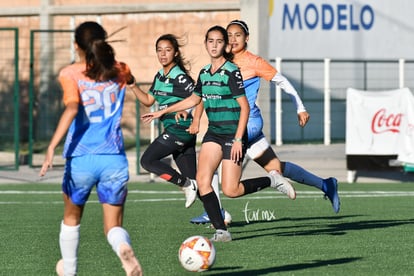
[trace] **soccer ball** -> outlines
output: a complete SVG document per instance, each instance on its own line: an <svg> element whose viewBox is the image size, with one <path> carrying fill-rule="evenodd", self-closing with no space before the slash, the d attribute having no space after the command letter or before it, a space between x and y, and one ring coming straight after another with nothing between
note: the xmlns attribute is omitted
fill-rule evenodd
<svg viewBox="0 0 414 276"><path fill-rule="evenodd" d="M208 238L201 236L191 236L184 241L179 248L178 257L181 264L187 271L196 272L200 272L205 271L212 267L215 260L215 248L212 242Z"/></svg>

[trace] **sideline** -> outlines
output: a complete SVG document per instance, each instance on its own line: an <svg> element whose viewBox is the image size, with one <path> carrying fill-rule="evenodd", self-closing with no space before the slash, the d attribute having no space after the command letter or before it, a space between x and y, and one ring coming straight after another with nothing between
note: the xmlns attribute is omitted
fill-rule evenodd
<svg viewBox="0 0 414 276"><path fill-rule="evenodd" d="M330 144L332 145L314 144L289 144L273 147L280 160L292 162L302 167L310 172L323 178L336 177L340 183L348 183L348 172L346 166L345 143ZM57 164L63 160L56 160L57 165L48 171L47 175L41 178L37 175L41 167L31 168L28 166L20 166L19 171L4 171L0 170L0 184L5 183L9 184L18 183L56 183L60 185L63 173L63 168L62 164ZM383 171L374 171L368 172L358 171L356 182L349 185L360 183L387 183L414 182L414 173L395 172ZM137 159L135 151L129 151L127 154L130 171L130 178L129 182L164 182L165 180L153 176L141 168L140 174L136 174ZM243 173L242 179L266 175L265 171L252 161L249 161ZM0 154L3 158L1 151Z"/></svg>

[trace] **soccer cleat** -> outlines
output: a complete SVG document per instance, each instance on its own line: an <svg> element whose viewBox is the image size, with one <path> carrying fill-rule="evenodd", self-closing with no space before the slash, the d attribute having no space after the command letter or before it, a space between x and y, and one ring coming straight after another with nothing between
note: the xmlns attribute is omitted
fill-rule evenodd
<svg viewBox="0 0 414 276"><path fill-rule="evenodd" d="M208 216L207 212L203 212L201 215L190 220L191 223L196 224L203 224L210 223L210 220ZM232 222L232 218L230 214L230 213L223 209L221 209L222 215L224 218L224 222L226 226L230 224Z"/></svg>
<svg viewBox="0 0 414 276"><path fill-rule="evenodd" d="M271 182L271 187L276 189L280 192L287 195L290 199L294 200L296 197L296 193L294 188L293 187L281 174L274 170L273 170L269 172L269 174L273 179L272 184Z"/></svg>
<svg viewBox="0 0 414 276"><path fill-rule="evenodd" d="M216 230L216 232L210 240L213 242L227 242L232 241L231 233L226 230Z"/></svg>
<svg viewBox="0 0 414 276"><path fill-rule="evenodd" d="M125 271L127 276L142 276L142 269L139 262L138 261L134 254L134 253L132 249L129 245L124 243L125 244L121 244L119 251L119 257L122 263L123 268Z"/></svg>
<svg viewBox="0 0 414 276"><path fill-rule="evenodd" d="M186 201L185 203L185 207L188 208L195 202L197 195L197 188L198 190L197 184L195 180L190 179L191 184L189 186L183 187L182 188L185 194Z"/></svg>
<svg viewBox="0 0 414 276"><path fill-rule="evenodd" d="M232 217L229 212L223 209L222 208L222 213L224 210L224 222L226 226L229 226L230 225L232 221Z"/></svg>
<svg viewBox="0 0 414 276"><path fill-rule="evenodd" d="M190 221L190 223L197 224L203 224L210 223L210 220L208 215L207 212L204 211L200 216L192 218Z"/></svg>
<svg viewBox="0 0 414 276"><path fill-rule="evenodd" d="M338 213L340 209L340 199L338 193L338 188L337 179L332 177L323 180L323 184L322 191L325 193L324 197L329 199L331 202L333 209L335 213Z"/></svg>

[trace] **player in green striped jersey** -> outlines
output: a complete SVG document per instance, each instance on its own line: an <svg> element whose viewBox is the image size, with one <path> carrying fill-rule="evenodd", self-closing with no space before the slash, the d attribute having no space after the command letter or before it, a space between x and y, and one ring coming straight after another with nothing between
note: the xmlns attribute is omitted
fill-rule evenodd
<svg viewBox="0 0 414 276"><path fill-rule="evenodd" d="M191 125L192 119L191 115L187 119L182 119L177 122L175 118L175 111L164 115L161 119L164 129L163 133L154 140L148 147L141 158L141 166L148 171L156 174L168 181L181 187L185 193L186 199L185 208L191 207L197 196L197 185L195 180L196 174L196 153L195 149L196 141L196 135L185 130ZM162 67L155 76L151 87L148 93L141 90L138 86L134 85L130 86L140 102L147 106L152 106L157 101L159 110L165 109L169 106L174 104L188 97L192 94L194 87L194 82L187 70L186 63L183 58L180 51L180 45L178 40L173 34L165 34L158 38L156 42L156 51L158 59ZM168 164L161 160L171 154L180 172L178 172ZM203 107L199 105L194 112L203 112ZM196 117L201 117L201 114Z"/></svg>
<svg viewBox="0 0 414 276"><path fill-rule="evenodd" d="M233 198L256 192L270 186L274 187L279 184L280 179L271 174L267 176L248 179L240 181L242 172L242 164L247 144L247 136L246 129L250 108L245 94L242 77L238 68L231 60L232 53L224 51L228 45L228 37L227 32L222 26L213 26L207 32L205 38L205 46L212 62L202 68L199 75L196 87L192 96L163 110L146 114L141 117L143 121L147 123L166 114L186 109L199 104L202 100L209 122L208 129L203 139L199 155L199 159L196 179L199 189L200 198L209 217L216 231L211 241L224 242L231 241L232 237L228 231L221 213L219 201L211 185L213 176L218 167L222 162L222 190L225 195Z"/></svg>

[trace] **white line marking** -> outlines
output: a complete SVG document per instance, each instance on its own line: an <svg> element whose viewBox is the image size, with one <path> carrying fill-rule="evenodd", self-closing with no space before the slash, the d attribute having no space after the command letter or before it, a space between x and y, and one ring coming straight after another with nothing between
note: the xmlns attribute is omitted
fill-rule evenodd
<svg viewBox="0 0 414 276"><path fill-rule="evenodd" d="M341 198L352 198L385 197L414 197L414 191L344 191L339 193ZM142 199L136 199L128 198L126 203L153 202L180 201L185 201L182 191L151 191L129 190L129 194L158 194L169 195L182 194L182 197L176 198L164 198ZM61 194L61 191L27 191L7 190L5 191L0 191L0 200L2 195L26 195L30 194L41 195L52 195ZM248 200L273 199L278 198L283 199L287 199L286 195L276 193L273 191L261 191L262 196L252 196L236 198L231 200L235 200L250 199ZM35 201L6 201L0 201L0 205L40 204L62 204L62 201L47 201L43 200ZM323 193L319 191L299 191L297 194L297 200L313 198L323 198ZM95 200L89 200L88 203L99 204L99 201ZM230 199L224 196L220 200L230 200Z"/></svg>
<svg viewBox="0 0 414 276"><path fill-rule="evenodd" d="M357 194L355 195L375 195L375 194L387 196L392 195L403 195L412 196L414 195L414 191L340 191L339 194L340 196ZM15 195L24 194L22 195L31 194L41 194L45 195L50 194L61 194L63 191L29 191L7 190L1 191L0 189L0 195L5 194L17 194ZM128 193L131 194L180 194L184 195L182 191L156 191L150 190L146 191L138 190L129 190ZM323 196L323 192L319 191L298 191L297 194L298 196L309 195L319 195ZM260 194L272 195L272 197L286 197L285 195L278 193L274 191L270 190L271 191L260 191Z"/></svg>

